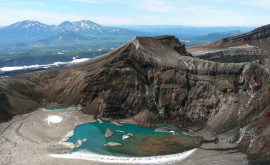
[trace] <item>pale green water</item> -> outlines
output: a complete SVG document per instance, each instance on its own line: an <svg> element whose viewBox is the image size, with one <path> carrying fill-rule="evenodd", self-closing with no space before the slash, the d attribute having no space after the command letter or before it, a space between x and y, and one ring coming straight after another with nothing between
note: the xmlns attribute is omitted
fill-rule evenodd
<svg viewBox="0 0 270 165"><path fill-rule="evenodd" d="M44 109L49 110L57 110L64 109L68 109L70 107L64 106L55 106L53 107L48 107Z"/></svg>
<svg viewBox="0 0 270 165"><path fill-rule="evenodd" d="M145 140L153 138L160 138L164 137L164 138L168 137L173 136L172 133L165 133L155 132L155 128L146 128L131 124L123 124L123 126L118 126L110 122L105 122L101 124L98 122L93 123L88 123L77 126L74 131L74 135L68 139L68 142L71 142L75 144L78 140L87 139L87 141L83 143L80 147L74 148L73 152L87 152L105 155L126 156L149 156L156 155L156 153L147 151L143 149L140 145ZM109 137L110 138L105 138L105 134L107 129L108 128L114 132L113 136ZM121 146L105 146L105 144L109 142L114 142L122 144ZM122 136L128 133L132 133L134 135L122 141ZM170 151L170 148L166 149L169 151L164 151L166 154L171 152L173 153L177 153L178 149L175 145L173 151ZM180 130L176 130L177 136L185 137ZM179 148L179 152L183 152L183 148L182 150L180 145ZM160 125L157 127L166 127L168 126ZM165 144L160 143L161 146ZM188 138L193 138L189 136Z"/></svg>

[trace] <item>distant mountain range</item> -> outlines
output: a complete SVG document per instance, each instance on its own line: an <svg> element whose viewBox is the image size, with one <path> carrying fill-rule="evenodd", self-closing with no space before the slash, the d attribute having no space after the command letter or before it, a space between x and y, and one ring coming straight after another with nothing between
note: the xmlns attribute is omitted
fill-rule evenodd
<svg viewBox="0 0 270 165"><path fill-rule="evenodd" d="M125 42L136 36L145 36L168 35L174 35L180 39L196 41L194 44L198 42L212 41L240 34L249 31L253 29L253 27L196 27L176 25L135 25L115 27L109 27L103 26L91 21L87 20L78 21L74 22L66 21L58 25L47 25L43 23L36 21L25 20L25 21L15 23L5 27L0 28L0 46L25 46L30 43L36 45L43 44L47 44L51 43L53 45L57 44L61 41L62 45L67 43L71 44L78 43L91 40L94 38L104 38L102 39L110 38L110 39L114 38L118 39L122 37L123 42Z"/></svg>
<svg viewBox="0 0 270 165"><path fill-rule="evenodd" d="M10 67L36 65L45 65L57 62L67 62L72 61L75 56L76 59L85 58L92 58L111 51L127 42L136 36L174 35L183 43L187 46L190 46L204 43L240 34L253 29L252 27L196 27L176 25L137 25L113 27L103 26L91 21L87 20L78 21L74 22L66 21L58 25L49 25L36 21L25 20L0 28L0 68L9 66Z"/></svg>
<svg viewBox="0 0 270 165"><path fill-rule="evenodd" d="M27 21L18 22L0 29L0 37L1 35L0 44L3 45L11 45L21 43L30 42L47 39L53 40L55 37L60 39L59 40L71 39L76 40L83 40L92 37L117 36L131 36L136 32L122 28L106 27L98 24L91 21L85 20L73 22L66 21L58 25L47 25L36 21L32 21L26 20Z"/></svg>
<svg viewBox="0 0 270 165"><path fill-rule="evenodd" d="M151 33L157 35L163 35L165 34L170 35L174 35L182 39L190 39L195 37L209 35L207 34L214 33L220 33L227 32L240 31L243 33L250 31L256 28L257 27L240 27L236 26L212 27L195 27L191 26L173 25L127 25L125 26L120 26L120 27L135 31L138 31L146 33Z"/></svg>
<svg viewBox="0 0 270 165"><path fill-rule="evenodd" d="M239 30L235 30L237 31L232 31L220 32L212 33L205 35L200 36L192 38L192 40L205 41L214 41L224 38L231 37L237 35L244 33L243 32Z"/></svg>

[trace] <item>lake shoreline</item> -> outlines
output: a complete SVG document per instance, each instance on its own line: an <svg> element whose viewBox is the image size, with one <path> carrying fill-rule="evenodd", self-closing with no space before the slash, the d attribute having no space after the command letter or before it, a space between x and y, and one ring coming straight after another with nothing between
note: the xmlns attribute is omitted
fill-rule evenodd
<svg viewBox="0 0 270 165"><path fill-rule="evenodd" d="M112 161L111 162L99 162L95 161L71 158L67 159L63 158L58 158L51 156L53 155L65 152L72 154L72 149L59 143L67 134L69 131L73 130L77 125L95 121L94 116L81 113L74 107L67 110L45 111L41 109L35 111L29 114L16 116L10 121L0 124L1 135L0 136L0 142L1 146L0 151L0 160L3 165L8 164L16 165L41 164L66 164L64 165L79 164L121 164L121 163ZM228 147L226 140L226 136L220 138L218 144L210 143L204 144L184 160L180 162L185 165L194 164L200 164L205 161L209 164L216 162L221 159L220 163L216 164L235 164L236 162L243 165L248 163L247 156L244 154L238 152L232 153L229 151L205 150L215 147ZM58 117L56 122L49 122L50 126L48 123L49 115L54 116L58 116L62 118L61 122ZM177 161L172 164L181 163Z"/></svg>

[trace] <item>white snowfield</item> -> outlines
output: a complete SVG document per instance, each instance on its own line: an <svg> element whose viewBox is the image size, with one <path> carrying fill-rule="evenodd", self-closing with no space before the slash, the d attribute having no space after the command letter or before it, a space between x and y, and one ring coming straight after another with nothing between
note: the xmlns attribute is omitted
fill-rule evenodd
<svg viewBox="0 0 270 165"><path fill-rule="evenodd" d="M111 156L86 153L80 153L76 152L71 154L51 154L52 157L58 158L77 159L88 160L103 163L108 163L127 164L169 164L178 162L182 161L187 158L194 152L198 149L191 149L193 150L186 151L186 152L168 155L157 156L143 157L123 157Z"/></svg>
<svg viewBox="0 0 270 165"><path fill-rule="evenodd" d="M20 70L35 69L44 69L54 67L56 67L60 65L70 65L83 62L88 60L91 58L85 58L79 59L73 58L73 60L69 62L55 62L51 64L39 65L22 66L6 67L0 68L0 71L5 72Z"/></svg>
<svg viewBox="0 0 270 165"><path fill-rule="evenodd" d="M45 119L45 122L46 120L49 125L52 124L60 123L63 119L62 117L55 115L49 115L47 119Z"/></svg>

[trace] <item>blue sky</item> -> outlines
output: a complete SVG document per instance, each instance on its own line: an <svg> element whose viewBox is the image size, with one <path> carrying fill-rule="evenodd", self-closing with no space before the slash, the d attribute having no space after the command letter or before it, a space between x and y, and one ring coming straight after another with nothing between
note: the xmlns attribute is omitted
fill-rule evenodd
<svg viewBox="0 0 270 165"><path fill-rule="evenodd" d="M66 20L72 21L87 20L91 20L103 25L178 25L201 26L260 26L270 23L270 0L0 0L0 26L5 26L23 20L34 20L49 24L58 24Z"/></svg>

